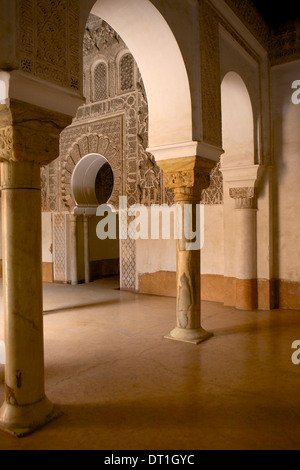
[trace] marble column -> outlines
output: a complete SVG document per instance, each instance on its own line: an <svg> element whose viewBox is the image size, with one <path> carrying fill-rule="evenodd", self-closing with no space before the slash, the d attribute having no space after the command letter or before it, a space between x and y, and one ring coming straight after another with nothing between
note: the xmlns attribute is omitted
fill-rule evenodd
<svg viewBox="0 0 300 470"><path fill-rule="evenodd" d="M4 320L6 353L5 384L5 401L0 412L0 427L18 436L26 435L55 417L56 413L54 407L45 396L44 381L43 313L42 280L41 218L40 166L34 162L9 162L1 163L2 213Z"/></svg>
<svg viewBox="0 0 300 470"><path fill-rule="evenodd" d="M207 339L212 335L203 329L201 325L201 253L200 246L196 249L188 249L188 242L184 228L185 224L196 229L196 213L200 214L200 206L201 192L209 186L210 178L210 173L215 164L214 162L200 157L192 157L158 162L158 164L164 171L164 182L165 186L174 190L175 197L175 201L179 209L178 214L182 219L183 237L177 240L177 291L176 314L176 326L166 338L195 344L198 344ZM199 238L200 233L196 234Z"/></svg>
<svg viewBox="0 0 300 470"><path fill-rule="evenodd" d="M77 285L78 283L78 270L77 247L77 216L73 214L70 214L70 219L69 217L70 225L70 266L71 284L73 285Z"/></svg>
<svg viewBox="0 0 300 470"><path fill-rule="evenodd" d="M257 216L257 203L255 187L230 188L230 197L235 200L235 222L236 220L235 233L236 240L235 251L236 279L236 308L243 310L252 310L257 308Z"/></svg>
<svg viewBox="0 0 300 470"><path fill-rule="evenodd" d="M41 203L40 170L41 165L45 165L59 155L59 134L70 122L70 118L62 114L9 98L0 108L0 147L2 206L3 293L5 349L6 353L5 380L5 400L0 411L0 428L18 437L31 433L59 415L53 404L45 397L44 376L43 311L41 228Z"/></svg>
<svg viewBox="0 0 300 470"><path fill-rule="evenodd" d="M90 281L90 269L89 248L89 217L86 215L83 216L84 232L84 263L85 279L85 283L89 283Z"/></svg>

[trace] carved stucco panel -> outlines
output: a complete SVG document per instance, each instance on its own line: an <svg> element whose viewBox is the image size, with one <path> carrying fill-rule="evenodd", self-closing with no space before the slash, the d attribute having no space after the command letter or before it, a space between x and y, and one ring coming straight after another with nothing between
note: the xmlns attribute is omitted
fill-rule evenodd
<svg viewBox="0 0 300 470"><path fill-rule="evenodd" d="M46 2L42 0L23 0L17 2L17 45L19 68L25 72L29 72L40 78L57 83L63 86L79 90L80 84L80 52L78 47L79 41L79 31L80 9L79 0L53 0Z"/></svg>
<svg viewBox="0 0 300 470"><path fill-rule="evenodd" d="M200 6L200 36L201 46L200 50L201 66L201 87L203 140L207 143L222 148L221 106L220 73L219 40L219 20L213 9L204 1Z"/></svg>
<svg viewBox="0 0 300 470"><path fill-rule="evenodd" d="M109 162L114 172L114 187L112 195L108 203L118 207L118 199L122 192L122 158L121 131L120 118L115 118L118 122L119 134L118 144L116 146L116 139L111 139L105 132L105 126L101 126L101 123L95 124L91 128L89 133L81 135L78 139L78 133L80 136L80 129L76 128L77 139L67 151L63 157L61 154L61 187L62 207L70 211L74 208L75 204L72 194L71 187L71 180L74 169L79 160L89 153L97 153L104 156ZM74 134L74 129L67 131Z"/></svg>

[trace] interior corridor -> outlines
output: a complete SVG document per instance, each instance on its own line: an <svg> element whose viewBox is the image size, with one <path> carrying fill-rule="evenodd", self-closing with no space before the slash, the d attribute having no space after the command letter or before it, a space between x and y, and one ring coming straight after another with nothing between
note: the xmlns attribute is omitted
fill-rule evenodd
<svg viewBox="0 0 300 470"><path fill-rule="evenodd" d="M85 285L44 284L45 375L47 396L64 413L61 417L29 436L20 440L0 432L0 449L51 449L159 450L246 449L300 449L299 382L300 366L293 365L291 344L299 337L299 311L277 310L270 312L242 312L216 303L202 302L203 327L214 334L212 338L198 346L164 339L174 325L175 315L175 299L136 294L118 290L118 279L111 278ZM0 382L0 399L4 401L3 367ZM0 325L0 340L3 340L3 315L1 310Z"/></svg>

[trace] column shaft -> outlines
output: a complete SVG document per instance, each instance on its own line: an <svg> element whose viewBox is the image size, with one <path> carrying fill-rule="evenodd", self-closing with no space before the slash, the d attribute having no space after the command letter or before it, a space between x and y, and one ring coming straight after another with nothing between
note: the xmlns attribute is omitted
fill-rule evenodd
<svg viewBox="0 0 300 470"><path fill-rule="evenodd" d="M5 379L6 397L0 413L0 426L5 429L17 435L27 434L51 419L53 415L53 405L45 398L44 381L43 311L42 280L41 218L40 167L32 162L1 163L2 207L3 271L4 313L6 360Z"/></svg>
<svg viewBox="0 0 300 470"><path fill-rule="evenodd" d="M85 283L89 283L90 281L90 270L89 249L89 220L88 216L85 215L83 220L84 226L84 261L85 279Z"/></svg>
<svg viewBox="0 0 300 470"><path fill-rule="evenodd" d="M178 210L177 222L179 221L183 229L182 239L177 240L177 292L176 315L176 328L165 338L197 344L213 335L205 331L201 326L201 274L200 255L201 245L199 241L201 230L201 221L197 225L197 219L200 215L200 208L201 192L210 185L210 172L215 167L215 162L199 156L163 160L158 162L164 173L164 181L165 187L173 189ZM191 245L195 236L199 243L196 247Z"/></svg>
<svg viewBox="0 0 300 470"><path fill-rule="evenodd" d="M78 273L77 252L77 216L71 213L70 218L70 256L71 284L73 285L77 285L78 283Z"/></svg>
<svg viewBox="0 0 300 470"><path fill-rule="evenodd" d="M235 235L236 239L235 248L236 298L236 308L243 310L252 310L257 308L257 216L255 188L232 188L230 192L231 197L235 199L236 208L235 209L236 226Z"/></svg>

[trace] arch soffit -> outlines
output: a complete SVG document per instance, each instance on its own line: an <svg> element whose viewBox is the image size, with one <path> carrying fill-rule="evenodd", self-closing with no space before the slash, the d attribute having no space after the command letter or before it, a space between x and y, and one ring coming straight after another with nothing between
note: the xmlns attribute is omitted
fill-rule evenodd
<svg viewBox="0 0 300 470"><path fill-rule="evenodd" d="M248 164L255 164L256 136L255 118L250 94L246 85L242 77L236 71L229 71L224 75L221 85L222 93L222 97L223 133L224 131L224 124L228 126L229 114L232 117L231 111L229 112L228 98L223 94L227 92L223 89L226 87L228 92L231 96L230 105L234 107L233 111L236 117L234 121L236 125L241 125L241 133L237 133L236 128L232 129L226 138L233 139L234 144L239 146L235 148L234 153L241 153L241 156L245 151L246 159ZM225 145L225 153L222 158L222 162L226 167L226 159L229 164L228 156L226 154L226 143ZM243 164L243 158L240 162L238 158L237 163L238 165ZM227 99L227 105L224 104L224 98ZM224 112L227 113L224 120ZM233 155L230 155L230 160L232 159ZM224 110L224 106L227 108ZM223 140L225 137L223 134Z"/></svg>
<svg viewBox="0 0 300 470"><path fill-rule="evenodd" d="M171 146L192 141L192 107L189 81L184 61L180 49L172 31L166 21L161 14L149 0L98 0L93 2L91 13L100 17L113 27L122 38L138 64L146 88L149 110L149 147Z"/></svg>

